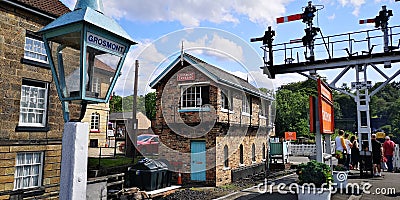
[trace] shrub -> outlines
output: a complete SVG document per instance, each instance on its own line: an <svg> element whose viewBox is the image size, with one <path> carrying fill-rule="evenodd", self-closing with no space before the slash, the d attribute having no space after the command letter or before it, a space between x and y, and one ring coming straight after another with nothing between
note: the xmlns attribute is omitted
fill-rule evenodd
<svg viewBox="0 0 400 200"><path fill-rule="evenodd" d="M297 170L296 172L298 176L299 184L302 185L306 183L311 184L309 183L315 184L315 187L319 188L323 187L322 186L327 188L333 180L330 167L328 165L324 163L320 163L314 160L307 163L303 163L299 165Z"/></svg>

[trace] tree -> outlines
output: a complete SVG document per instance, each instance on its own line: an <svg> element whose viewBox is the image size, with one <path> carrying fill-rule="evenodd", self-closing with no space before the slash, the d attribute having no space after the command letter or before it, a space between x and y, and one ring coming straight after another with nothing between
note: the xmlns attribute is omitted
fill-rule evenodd
<svg viewBox="0 0 400 200"><path fill-rule="evenodd" d="M141 95L137 97L137 111L140 112L144 113L149 119L154 119L156 114L156 108L155 110L156 102L156 92L152 92L145 95L146 96ZM115 95L110 101L110 111L113 112L132 112L133 106L133 95L122 97Z"/></svg>
<svg viewBox="0 0 400 200"><path fill-rule="evenodd" d="M284 132L289 131L297 131L299 136L309 136L308 119L308 113L309 109L308 100L308 95L300 92L293 92L287 89L278 89L276 97L277 104L276 119L275 123L276 125L276 131L279 136L283 136Z"/></svg>
<svg viewBox="0 0 400 200"><path fill-rule="evenodd" d="M145 95L145 110L146 116L150 119L154 119L156 115L156 93L154 92L152 92Z"/></svg>
<svg viewBox="0 0 400 200"><path fill-rule="evenodd" d="M122 97L117 95L116 95L112 96L112 97L109 102L110 112L122 112Z"/></svg>

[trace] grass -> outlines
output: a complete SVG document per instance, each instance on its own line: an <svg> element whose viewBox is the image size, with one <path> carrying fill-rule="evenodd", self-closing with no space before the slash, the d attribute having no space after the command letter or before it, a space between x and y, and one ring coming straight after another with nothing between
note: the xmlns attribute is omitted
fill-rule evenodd
<svg viewBox="0 0 400 200"><path fill-rule="evenodd" d="M238 190L239 188L239 187L233 184L227 184L220 186L221 189L230 190Z"/></svg>
<svg viewBox="0 0 400 200"><path fill-rule="evenodd" d="M129 164L133 163L132 162L132 158L124 157L117 157L113 158L101 158L100 161L100 167L108 168L111 167L121 166ZM97 168L99 165L99 158L89 158L88 163L88 168Z"/></svg>

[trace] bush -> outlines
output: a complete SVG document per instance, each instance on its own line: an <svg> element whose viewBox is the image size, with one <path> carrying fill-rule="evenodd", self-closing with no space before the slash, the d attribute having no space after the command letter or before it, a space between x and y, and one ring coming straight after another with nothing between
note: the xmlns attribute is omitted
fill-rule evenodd
<svg viewBox="0 0 400 200"><path fill-rule="evenodd" d="M307 163L303 163L299 165L297 170L296 172L298 176L299 184L302 185L306 183L310 184L311 183L315 184L315 187L319 188L324 187L328 188L330 184L333 180L330 167L328 165L324 163L320 163L314 160Z"/></svg>
<svg viewBox="0 0 400 200"><path fill-rule="evenodd" d="M347 170L344 166L340 165L336 165L334 168L334 171L347 171Z"/></svg>

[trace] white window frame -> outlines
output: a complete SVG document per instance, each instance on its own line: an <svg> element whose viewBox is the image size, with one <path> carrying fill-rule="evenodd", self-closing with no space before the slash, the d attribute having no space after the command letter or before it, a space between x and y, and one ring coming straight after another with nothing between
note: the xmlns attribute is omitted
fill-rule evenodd
<svg viewBox="0 0 400 200"><path fill-rule="evenodd" d="M100 88L99 77L94 77L93 79L92 88L91 92L100 94Z"/></svg>
<svg viewBox="0 0 400 200"><path fill-rule="evenodd" d="M19 122L19 126L30 127L45 127L47 122L48 90L49 84L44 82L40 82L40 84L44 84L44 87L34 86L33 87L33 83L30 86L29 82L35 82L35 81L26 80L26 84L23 83L21 87L20 109ZM39 97L40 91L44 91L44 97ZM35 121L41 121L37 119L42 114L42 123ZM35 118L29 122L29 117ZM42 102L43 108L38 107ZM27 93L26 90L30 90Z"/></svg>
<svg viewBox="0 0 400 200"><path fill-rule="evenodd" d="M90 129L91 132L100 132L100 114L96 112L95 112L91 114Z"/></svg>
<svg viewBox="0 0 400 200"><path fill-rule="evenodd" d="M221 90L221 110L222 112L226 112L233 113L233 96L231 92L232 91ZM225 108L226 107L225 102L226 99L224 98L228 98L228 108L229 109Z"/></svg>
<svg viewBox="0 0 400 200"><path fill-rule="evenodd" d="M268 114L267 109L268 109L266 100L261 99L261 103L259 107L259 118L263 119L267 119L267 112Z"/></svg>
<svg viewBox="0 0 400 200"><path fill-rule="evenodd" d="M44 157L44 153L42 152L20 152L19 154L18 152L15 160L16 166L15 164L14 183L14 190L33 188L39 187L42 186L43 166ZM33 184L34 178L35 177L37 177L37 184ZM27 184L29 185L24 185L24 179L28 181ZM35 158L39 157L39 161L36 160ZM22 160L18 161L20 157ZM34 169L36 169L36 174Z"/></svg>
<svg viewBox="0 0 400 200"><path fill-rule="evenodd" d="M195 84L197 85L193 85L182 87L181 88L181 95L180 99L181 109L198 109L202 107L203 105L202 98L203 100L202 93L202 87L205 87L210 85L199 84ZM189 93L190 94L194 95L194 99L190 98L189 100L187 99L188 98L184 99L184 96L187 96L188 94L188 90L194 88L194 92ZM190 102L194 102L194 106L188 107L188 100ZM186 107L185 105L186 103Z"/></svg>
<svg viewBox="0 0 400 200"><path fill-rule="evenodd" d="M27 36L25 37L24 54L24 58L30 60L34 61L48 64L48 59L43 41L36 39L32 37Z"/></svg>
<svg viewBox="0 0 400 200"><path fill-rule="evenodd" d="M250 116L251 112L250 114L250 103L251 105L250 98L249 99L248 95L243 95L242 102L242 115L249 116Z"/></svg>

